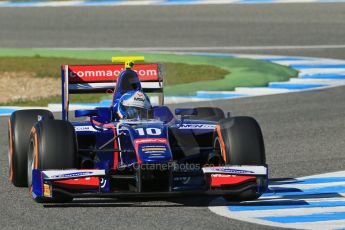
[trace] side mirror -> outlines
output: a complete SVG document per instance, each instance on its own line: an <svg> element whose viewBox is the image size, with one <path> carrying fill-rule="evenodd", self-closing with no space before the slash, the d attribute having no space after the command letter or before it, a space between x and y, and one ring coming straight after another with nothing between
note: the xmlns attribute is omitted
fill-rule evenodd
<svg viewBox="0 0 345 230"><path fill-rule="evenodd" d="M194 115L194 116L198 114L196 109L190 108L176 108L175 111L175 115L188 116Z"/></svg>
<svg viewBox="0 0 345 230"><path fill-rule="evenodd" d="M87 116L90 117L94 116L98 116L99 114L98 110L75 110L75 117L83 117Z"/></svg>

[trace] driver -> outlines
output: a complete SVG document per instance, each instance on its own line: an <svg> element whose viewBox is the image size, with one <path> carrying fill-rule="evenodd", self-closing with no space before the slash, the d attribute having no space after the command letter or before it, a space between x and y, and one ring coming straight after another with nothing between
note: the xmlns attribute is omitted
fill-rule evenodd
<svg viewBox="0 0 345 230"><path fill-rule="evenodd" d="M135 91L130 91L122 95L120 99L116 105L114 106L114 110L119 118L122 119L147 119L148 117L149 111L152 107L149 99L147 95L140 90L133 90Z"/></svg>

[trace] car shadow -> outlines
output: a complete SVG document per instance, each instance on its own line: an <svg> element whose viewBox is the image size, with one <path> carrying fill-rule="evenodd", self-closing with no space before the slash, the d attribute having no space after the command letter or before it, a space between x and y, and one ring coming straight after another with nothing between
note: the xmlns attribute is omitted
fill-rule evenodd
<svg viewBox="0 0 345 230"><path fill-rule="evenodd" d="M47 203L43 205L46 208L55 208L92 207L154 207L205 207L209 206L210 202L216 197L204 196L185 196L181 197L147 198L129 198L123 199L113 198L85 199L75 199L69 203ZM229 204L224 203L225 206Z"/></svg>

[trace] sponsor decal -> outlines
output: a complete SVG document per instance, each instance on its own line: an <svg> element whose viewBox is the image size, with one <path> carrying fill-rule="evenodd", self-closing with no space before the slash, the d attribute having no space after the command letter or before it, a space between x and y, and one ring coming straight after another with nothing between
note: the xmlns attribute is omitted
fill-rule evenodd
<svg viewBox="0 0 345 230"><path fill-rule="evenodd" d="M65 178L72 177L78 177L82 176L91 175L93 174L93 172L89 172L85 171L87 172L77 172L64 174L58 175L54 175L50 177L53 179Z"/></svg>
<svg viewBox="0 0 345 230"><path fill-rule="evenodd" d="M210 124L183 124L178 128L181 129L215 129L216 125Z"/></svg>
<svg viewBox="0 0 345 230"><path fill-rule="evenodd" d="M89 65L91 66L83 65L74 65L69 66L69 82L73 84L74 83L91 82L112 82L116 81L120 74L124 69L124 64L112 64L110 65ZM159 78L159 68L158 64L136 64L133 69L137 73L140 80L143 81L157 81Z"/></svg>
<svg viewBox="0 0 345 230"><path fill-rule="evenodd" d="M238 174L251 174L255 173L253 171L245 170L241 170L229 168L214 168L213 170L221 172L231 173Z"/></svg>
<svg viewBox="0 0 345 230"><path fill-rule="evenodd" d="M145 102L145 97L143 93L141 92L137 92L134 96L134 100L136 101Z"/></svg>
<svg viewBox="0 0 345 230"><path fill-rule="evenodd" d="M249 180L252 180L257 178L254 176L231 175L225 174L211 174L210 183L211 186L213 187L217 187L223 185L237 184L245 182Z"/></svg>
<svg viewBox="0 0 345 230"><path fill-rule="evenodd" d="M139 138L134 140L134 147L137 155L138 163L140 163L142 162L139 156L139 150L143 150L141 149L139 149L139 145L148 143L153 144L151 143L164 144L168 143L166 138ZM148 147L150 146L146 146L144 147Z"/></svg>
<svg viewBox="0 0 345 230"><path fill-rule="evenodd" d="M78 178L66 179L55 181L53 183L58 185L58 186L63 188L80 190L81 189L97 189L99 186L99 181L100 181L98 177L87 177L85 178Z"/></svg>
<svg viewBox="0 0 345 230"><path fill-rule="evenodd" d="M136 94L136 96L140 97L144 97L144 93L139 91L137 91Z"/></svg>
<svg viewBox="0 0 345 230"><path fill-rule="evenodd" d="M167 139L163 138L144 138L142 139L135 139L135 144L151 143L167 143Z"/></svg>
<svg viewBox="0 0 345 230"><path fill-rule="evenodd" d="M134 97L134 100L137 101L141 102L145 102L145 99L141 97Z"/></svg>
<svg viewBox="0 0 345 230"><path fill-rule="evenodd" d="M221 173L229 174L248 175L267 175L267 168L264 166L247 166L241 165L243 166L225 166L209 167L205 167L202 169L204 173L212 173L210 174L216 173L214 174Z"/></svg>
<svg viewBox="0 0 345 230"><path fill-rule="evenodd" d="M236 175L224 174L212 174L211 176L215 178L225 178L232 177L236 177Z"/></svg>
<svg viewBox="0 0 345 230"><path fill-rule="evenodd" d="M167 148L166 147L162 145L163 146L143 146L141 149L142 153L146 154L150 154L151 157L161 157L161 155L165 153L167 150Z"/></svg>
<svg viewBox="0 0 345 230"><path fill-rule="evenodd" d="M164 147L143 147L142 150L145 151L166 151L166 148Z"/></svg>
<svg viewBox="0 0 345 230"><path fill-rule="evenodd" d="M91 126L75 126L74 129L75 127L75 131L80 132L84 132L82 131L86 132L87 131L96 132L98 131Z"/></svg>

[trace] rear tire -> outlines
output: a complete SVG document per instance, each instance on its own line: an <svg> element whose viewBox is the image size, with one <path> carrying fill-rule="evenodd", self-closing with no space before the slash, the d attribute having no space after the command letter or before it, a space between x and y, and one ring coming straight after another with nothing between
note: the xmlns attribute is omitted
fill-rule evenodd
<svg viewBox="0 0 345 230"><path fill-rule="evenodd" d="M215 107L198 107L194 109L198 110L197 111L197 115L192 117L193 120L202 120L215 121L219 121L225 118L225 115L222 109Z"/></svg>
<svg viewBox="0 0 345 230"><path fill-rule="evenodd" d="M33 129L30 136L30 144L28 154L28 162L27 166L28 174L27 180L30 188L32 184L32 170L35 169L45 170L56 169L58 170L76 168L77 156L77 147L76 136L74 128L69 122L61 120L48 120L37 123ZM69 202L74 198L58 193L53 193L53 198L35 198L35 201L40 202Z"/></svg>
<svg viewBox="0 0 345 230"><path fill-rule="evenodd" d="M254 118L248 117L235 117L222 120L219 123L220 127L221 139L218 135L215 139L215 151L220 150L226 165L266 165L264 142L260 126ZM236 201L253 200L259 198L261 194L257 194L255 189L248 190L236 195L228 195L223 197L228 201ZM221 148L220 139L224 142L224 149Z"/></svg>
<svg viewBox="0 0 345 230"><path fill-rule="evenodd" d="M46 110L20 110L13 113L10 118L8 124L9 150L9 180L17 187L27 187L27 153L29 144L30 130L35 124L38 120L38 116L42 116L44 120L50 120L55 119L53 115L50 111Z"/></svg>

